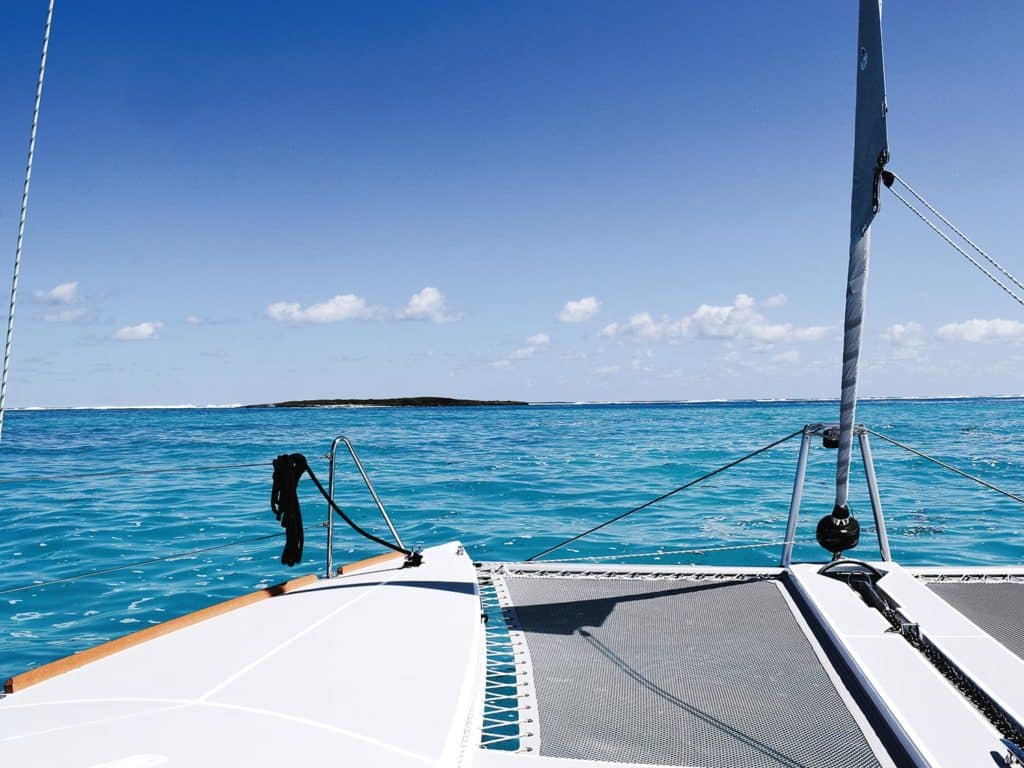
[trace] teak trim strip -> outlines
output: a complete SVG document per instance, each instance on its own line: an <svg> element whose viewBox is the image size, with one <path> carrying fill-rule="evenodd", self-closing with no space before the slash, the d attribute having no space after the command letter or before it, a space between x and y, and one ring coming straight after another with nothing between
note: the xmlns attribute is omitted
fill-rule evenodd
<svg viewBox="0 0 1024 768"><path fill-rule="evenodd" d="M278 596L314 583L319 579L316 575L310 574L283 583L227 600L104 643L11 677L4 682L3 689L6 694L11 694L108 656L178 630L272 597Z"/></svg>
<svg viewBox="0 0 1024 768"><path fill-rule="evenodd" d="M343 575L367 568L396 559L404 557L404 554L399 552L388 552L383 554L372 557L339 567L337 571L337 575Z"/></svg>

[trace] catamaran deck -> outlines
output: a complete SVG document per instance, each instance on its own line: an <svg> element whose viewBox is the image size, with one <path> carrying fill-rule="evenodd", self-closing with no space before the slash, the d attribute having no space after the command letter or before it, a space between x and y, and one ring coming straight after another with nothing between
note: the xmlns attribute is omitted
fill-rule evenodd
<svg viewBox="0 0 1024 768"><path fill-rule="evenodd" d="M331 755L352 766L398 766L451 764L460 755L477 690L482 648L474 569L460 546L454 543L427 550L428 565L404 570L400 560L388 559L348 576L316 580L312 584L177 628L166 635L133 643L92 662L42 670L39 678L15 676L12 693L0 699L0 764L19 768L63 766L121 768L318 765Z"/></svg>
<svg viewBox="0 0 1024 768"><path fill-rule="evenodd" d="M482 569L506 605L504 614L525 653L518 670L520 684L536 702L536 714L521 742L540 756L630 764L701 766L708 768L862 768L893 764L782 584L777 571L708 573L676 568L664 571L580 570L489 564Z"/></svg>
<svg viewBox="0 0 1024 768"><path fill-rule="evenodd" d="M553 768L674 765L701 768L877 768L910 765L931 768L1007 768L1007 749L992 722L844 582L821 573L819 564L797 564L784 569L490 563L474 566L457 542L426 550L421 566L408 569L389 555L332 580L310 577L277 595L199 614L13 678L0 702L0 755L7 766L135 767L310 764L335 754L358 766L462 766L484 768ZM1024 719L1024 662L1014 641L1019 635L1020 571L1000 577L924 573L880 561L878 583L960 669L1016 720ZM987 634L985 621L1005 612L1001 640Z"/></svg>

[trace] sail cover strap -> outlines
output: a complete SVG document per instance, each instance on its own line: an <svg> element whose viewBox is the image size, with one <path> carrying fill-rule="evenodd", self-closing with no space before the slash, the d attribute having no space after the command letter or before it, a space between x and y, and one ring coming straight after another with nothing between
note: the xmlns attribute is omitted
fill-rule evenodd
<svg viewBox="0 0 1024 768"><path fill-rule="evenodd" d="M857 66L857 89L849 262L845 312L840 418L840 432L838 449L835 502L837 511L846 509L852 440L856 406L859 359L870 249L870 227L878 208L878 194L881 171L888 159L888 148L886 128L886 108L881 22L881 0L860 0Z"/></svg>

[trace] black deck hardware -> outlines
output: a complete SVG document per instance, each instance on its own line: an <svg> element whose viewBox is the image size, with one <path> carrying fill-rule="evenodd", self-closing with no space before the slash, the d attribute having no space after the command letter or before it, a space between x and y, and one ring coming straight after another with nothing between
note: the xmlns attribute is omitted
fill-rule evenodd
<svg viewBox="0 0 1024 768"><path fill-rule="evenodd" d="M841 557L842 552L855 548L859 544L860 526L859 521L850 514L849 507L836 505L831 514L822 517L817 524L816 537L819 544L837 560Z"/></svg>
<svg viewBox="0 0 1024 768"><path fill-rule="evenodd" d="M867 605L879 611L890 624L893 632L898 633L913 647L969 701L1004 738L1015 745L1024 744L1024 726L997 702L924 634L917 623L910 620L901 612L899 604L878 585L881 575L875 568L864 569L859 561L842 560L825 567L819 573L845 582L858 593ZM840 565L855 567L842 569L835 567Z"/></svg>

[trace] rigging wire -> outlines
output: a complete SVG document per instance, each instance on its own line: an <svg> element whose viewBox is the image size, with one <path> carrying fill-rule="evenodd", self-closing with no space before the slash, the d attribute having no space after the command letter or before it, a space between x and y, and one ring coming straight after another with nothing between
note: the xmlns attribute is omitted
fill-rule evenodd
<svg viewBox="0 0 1024 768"><path fill-rule="evenodd" d="M1024 306L1024 299L955 242L932 221L908 200L891 186L887 184L890 192L929 227L952 247L1020 305ZM1017 285L1021 286L1020 282L962 234L960 235L966 241ZM911 190L931 211L936 210ZM900 179L894 174L890 174L893 180ZM959 230L950 225L953 230L959 234ZM948 223L946 219L936 212L938 216ZM901 184L906 185L900 180Z"/></svg>
<svg viewBox="0 0 1024 768"><path fill-rule="evenodd" d="M0 436L2 436L4 409L6 398L11 350L12 346L16 300L24 238L31 178L41 101L54 8L54 0L49 1L44 32L41 57L36 89L25 176L23 186L14 265L2 369L0 377Z"/></svg>
<svg viewBox="0 0 1024 768"><path fill-rule="evenodd" d="M285 531L242 539L202 548L120 565L98 570L81 572L64 577L39 582L0 589L0 594L6 594L54 585L100 575L104 575L124 570L142 567L161 562L167 562L243 544L249 544L284 536Z"/></svg>
<svg viewBox="0 0 1024 768"><path fill-rule="evenodd" d="M888 174L926 207L965 242L1019 288L1024 290L1024 284L1013 275L991 256L959 229L932 205L905 180L897 174L889 171Z"/></svg>
<svg viewBox="0 0 1024 768"><path fill-rule="evenodd" d="M53 481L64 480L77 480L106 477L113 477L131 475L145 475L168 474L230 469L261 467L267 467L268 461L231 464L180 466L115 470L99 472L51 475L0 477L0 484Z"/></svg>
<svg viewBox="0 0 1024 768"><path fill-rule="evenodd" d="M803 434L804 427L796 431L711 471L672 490L615 516L583 532L569 538L543 550L526 559L527 563L538 559L603 528L666 499L686 489L696 485L718 474L758 455L774 448L799 435Z"/></svg>
<svg viewBox="0 0 1024 768"><path fill-rule="evenodd" d="M1018 495L1000 488L980 478L911 447L885 435L865 427L866 432L943 468L999 493L1024 505L1024 497Z"/></svg>

